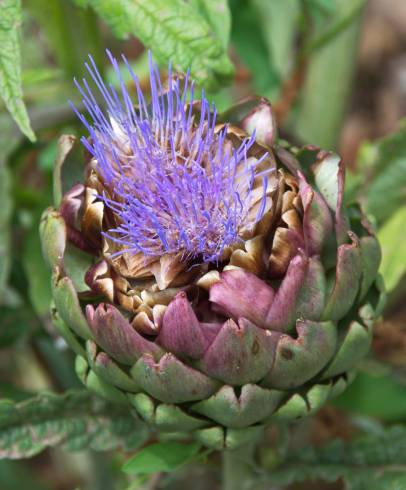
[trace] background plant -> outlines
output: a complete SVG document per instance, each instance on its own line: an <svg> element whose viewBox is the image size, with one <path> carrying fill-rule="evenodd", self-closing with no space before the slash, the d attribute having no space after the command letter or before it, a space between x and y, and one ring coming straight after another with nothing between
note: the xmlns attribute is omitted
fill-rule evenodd
<svg viewBox="0 0 406 490"><path fill-rule="evenodd" d="M348 146L339 141L340 129L348 112L354 77L357 71L356 48L368 2L348 0L205 0L25 0L3 0L0 4L0 94L4 104L0 117L0 189L2 200L0 215L0 454L0 488L22 488L29 482L37 488L138 488L153 484L158 488L177 488L194 483L199 472L206 471L206 481L216 483L217 455L208 455L204 465L196 459L197 449L172 440L141 448L149 436L146 429L114 406L83 391L73 372L73 359L51 326L48 309L50 299L49 274L42 259L37 229L40 213L52 200L52 171L56 156L56 141L61 133L81 134L66 99L78 102L71 78L83 76L85 58L90 52L100 67L105 63L104 48L126 53L140 78L148 73L144 46L152 50L155 58L165 67L169 57L179 71L191 67L192 74L222 111L246 94L255 92L272 100L284 136L348 152ZM356 157L349 153L350 175L347 192L349 198L360 198L366 210L375 218L384 255L381 269L390 295L384 322L375 331L375 355L368 359L353 386L333 404L316 419L276 433L271 430L260 450L261 469L257 469L264 485L285 485L304 480L341 480L349 488L401 488L406 485L405 458L406 433L404 427L406 409L404 308L405 268L403 237L406 224L406 128L401 123L397 131L376 141L363 143ZM26 463L7 460L33 456L53 446L58 446ZM336 430L323 436L323 415ZM107 64L103 76L115 81ZM341 436L341 442L328 442L336 436ZM321 447L307 447L316 440ZM44 467L51 477L43 477Z"/></svg>

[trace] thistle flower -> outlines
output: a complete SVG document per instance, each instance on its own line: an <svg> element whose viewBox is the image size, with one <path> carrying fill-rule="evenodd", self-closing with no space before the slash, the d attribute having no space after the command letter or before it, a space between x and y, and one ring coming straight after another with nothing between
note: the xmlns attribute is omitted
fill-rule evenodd
<svg viewBox="0 0 406 490"><path fill-rule="evenodd" d="M147 105L138 79L125 58L123 59L132 76L137 92L137 103L135 108L121 75L117 61L107 52L120 84L121 100L114 88L105 85L91 57L87 69L107 107L106 112L101 108L85 79L82 86L76 82L91 122L81 114L77 113L89 133L90 141L83 137L82 142L97 163L96 169L107 188L99 197L118 219L117 226L102 233L106 238L116 243L120 248L114 256L127 252L156 256L181 253L182 259L193 258L207 262L219 260L227 248L238 245L242 240L240 233L252 231L263 216L266 206L267 173L271 170L257 171L258 167L267 155L265 151L260 159L249 158L248 154L255 141L255 134L248 136L235 148L227 140L228 127L216 127L216 107L208 102L203 93L197 104L194 100L194 84L187 73L184 79L172 74L171 65L164 92L157 65L149 57L151 102ZM262 179L263 188L259 206L255 213L251 210L259 196L256 181Z"/></svg>
<svg viewBox="0 0 406 490"><path fill-rule="evenodd" d="M53 272L53 319L56 328L77 353L77 372L84 384L101 395L127 405L143 419L160 430L188 432L206 446L217 449L238 447L275 419L294 419L310 414L347 386L359 361L369 350L374 319L380 314L385 296L379 275L380 249L372 228L357 205L344 206L344 166L338 156L312 146L296 149L278 143L272 109L268 101L252 97L219 116L203 94L195 101L193 81L169 71L164 84L155 65L150 61L151 102L147 102L138 80L124 58L136 95L136 104L123 80L117 62L109 53L120 87L119 93L105 84L91 59L88 69L96 90L85 80L78 85L87 115L77 113L90 135L82 140L87 152L83 163L84 179L66 191L56 210L46 210L40 227L44 254ZM56 178L69 176L73 137L61 137L61 167L56 167ZM65 188L66 183L57 181L55 188Z"/></svg>

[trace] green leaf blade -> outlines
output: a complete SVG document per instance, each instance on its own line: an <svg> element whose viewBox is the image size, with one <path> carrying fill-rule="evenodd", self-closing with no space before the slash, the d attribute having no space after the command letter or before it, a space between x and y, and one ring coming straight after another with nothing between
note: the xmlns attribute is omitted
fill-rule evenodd
<svg viewBox="0 0 406 490"><path fill-rule="evenodd" d="M404 488L406 469L406 428L402 426L394 426L374 433L363 435L350 442L337 440L318 448L310 447L301 449L292 453L280 467L273 470L270 477L273 484L288 485L295 482L320 479L331 482L335 481L341 478L345 481L345 488L351 490L378 490L385 489L392 490Z"/></svg>
<svg viewBox="0 0 406 490"><path fill-rule="evenodd" d="M197 443L184 444L172 441L162 442L150 445L140 451L127 461L123 467L123 471L130 474L150 474L158 472L168 472L173 471L196 456L201 446Z"/></svg>
<svg viewBox="0 0 406 490"><path fill-rule="evenodd" d="M399 283L402 278L406 273L406 264L404 247L401 246L404 242L404 238L406 227L406 205L396 211L385 223L379 230L378 234L378 238L381 244L382 250L382 261L380 271L384 278L386 290L389 292L393 291Z"/></svg>
<svg viewBox="0 0 406 490"><path fill-rule="evenodd" d="M47 447L62 444L65 449L72 451L80 450L88 447L98 450L109 450L121 448L127 451L135 450L145 443L148 437L148 431L143 423L133 417L128 409L124 411L117 406L96 398L89 391L79 390L73 390L60 395L44 393L16 404L9 400L0 400L0 458L20 459L33 456Z"/></svg>
<svg viewBox="0 0 406 490"><path fill-rule="evenodd" d="M230 37L231 27L231 14L227 0L194 0L199 11L206 20L221 43L224 49L227 50Z"/></svg>
<svg viewBox="0 0 406 490"><path fill-rule="evenodd" d="M35 136L30 124L28 114L23 99L21 73L21 58L19 40L19 29L21 22L21 4L20 0L3 0L0 5L0 94L7 108L21 130L31 141L35 141Z"/></svg>
<svg viewBox="0 0 406 490"><path fill-rule="evenodd" d="M131 35L138 37L144 45L152 50L155 60L159 63L166 63L171 60L175 70L185 72L189 67L194 78L208 89L213 89L222 84L230 81L234 73L234 67L227 55L224 45L224 38L219 38L216 34L217 26L213 28L203 15L199 11L195 3L187 2L183 0L173 0L169 3L165 0L151 0L147 2L140 0L88 0L88 3L111 28L114 34L120 38L125 38Z"/></svg>
<svg viewBox="0 0 406 490"><path fill-rule="evenodd" d="M366 175L365 184L361 190L361 197L368 212L374 215L380 225L393 215L405 203L406 187L406 120L402 120L400 130L372 143L365 143L361 148L359 162L359 171Z"/></svg>

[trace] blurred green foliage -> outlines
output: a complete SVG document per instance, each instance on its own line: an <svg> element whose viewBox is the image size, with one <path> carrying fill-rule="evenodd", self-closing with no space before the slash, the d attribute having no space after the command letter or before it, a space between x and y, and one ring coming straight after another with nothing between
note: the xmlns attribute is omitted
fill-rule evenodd
<svg viewBox="0 0 406 490"><path fill-rule="evenodd" d="M406 482L406 474L405 470L406 458L406 428L401 426L395 426L387 430L382 429L372 434L365 434L353 442L335 441L322 448L309 447L292 453L281 467L272 472L272 483L285 485L297 481L322 479L326 481L335 482L339 477L345 480L347 490L392 490L405 488ZM381 470L386 467L386 471Z"/></svg>
<svg viewBox="0 0 406 490"><path fill-rule="evenodd" d="M106 46L116 54L124 52L143 83L147 74L147 57L141 42L164 67L170 59L175 68L184 72L187 68L222 110L247 93L257 92L278 105L292 79L301 81L297 97L291 103L283 127L299 141L335 148L354 74L356 45L364 1L340 0L190 0L26 0L3 0L0 4L0 96L5 105L0 107L0 366L0 455L11 457L29 456L59 443L70 449L126 447L133 450L147 440L143 425L87 393L64 391L79 386L73 372L73 358L51 326L49 311L49 273L42 259L37 229L42 210L53 202L52 172L56 156L56 141L62 133L80 135L81 131L67 103L68 98L81 105L71 79L83 76L85 59L90 52L111 83L116 83L103 51ZM323 448L287 453L272 470L275 483L285 484L306 479L346 480L348 489L406 489L406 420L405 376L395 368L368 363L350 389L335 402L351 417L362 417L370 431L350 444L335 443ZM406 264L403 245L406 226L406 131L404 125L396 134L363 145L355 171L350 174L347 197L360 199L375 221L383 248L382 273L393 300L404 297ZM199 447L166 441L138 452L125 466L127 473L152 473L174 469L193 458ZM33 469L21 462L0 461L0 489L28 488L45 490L51 487L36 477ZM108 490L113 488L109 466L87 451L88 488ZM132 483L120 473L122 457L112 463L119 490ZM29 140L16 130L9 113ZM65 394L38 394L45 389ZM135 479L131 488L141 488Z"/></svg>
<svg viewBox="0 0 406 490"><path fill-rule="evenodd" d="M198 453L201 446L197 443L193 443L185 444L174 441L163 442L152 444L137 452L133 457L129 459L123 467L123 471L130 474L152 474L158 472L168 472L176 470L182 465L193 459Z"/></svg>
<svg viewBox="0 0 406 490"><path fill-rule="evenodd" d="M87 391L68 391L62 395L44 393L16 404L10 400L1 400L0 405L0 458L18 459L35 455L46 447L61 444L64 449L72 451L77 451L87 447L91 447L98 450L108 450L121 448L127 451L133 451L147 441L148 433L145 424L135 419L127 410L120 412L120 408L96 398Z"/></svg>

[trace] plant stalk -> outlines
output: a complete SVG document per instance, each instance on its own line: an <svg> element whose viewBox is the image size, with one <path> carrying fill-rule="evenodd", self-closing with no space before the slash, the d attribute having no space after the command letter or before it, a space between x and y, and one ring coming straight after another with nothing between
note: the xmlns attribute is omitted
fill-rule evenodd
<svg viewBox="0 0 406 490"><path fill-rule="evenodd" d="M27 0L27 6L33 16L41 26L48 40L49 47L55 56L60 67L64 70L66 79L70 81L73 76L79 78L87 73L84 64L87 54L91 54L101 69L103 65L103 51L101 38L97 23L97 15L89 8L81 8L74 5L72 1L62 0Z"/></svg>
<svg viewBox="0 0 406 490"><path fill-rule="evenodd" d="M294 127L297 134L304 143L311 142L329 150L336 147L342 123L344 117L356 66L356 56L364 3L362 0L357 1L354 8L354 0L334 0L334 4L337 5L337 16L345 20L336 21L336 25L323 36L316 33L316 40L309 44L305 54L309 56L304 85L302 90L300 111L295 117Z"/></svg>
<svg viewBox="0 0 406 490"><path fill-rule="evenodd" d="M254 489L253 483L255 479L254 458L255 442L251 442L235 450L227 450L222 453L222 490L245 490Z"/></svg>

